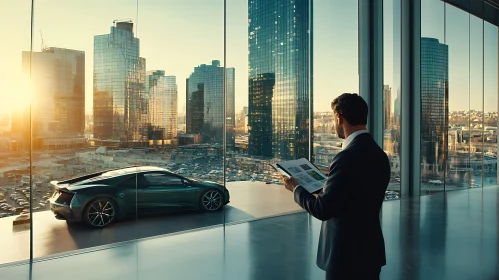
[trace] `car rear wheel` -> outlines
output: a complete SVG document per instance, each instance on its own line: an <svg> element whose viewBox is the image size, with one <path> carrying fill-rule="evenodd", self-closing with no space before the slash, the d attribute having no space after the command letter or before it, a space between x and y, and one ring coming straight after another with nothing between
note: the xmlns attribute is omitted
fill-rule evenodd
<svg viewBox="0 0 499 280"><path fill-rule="evenodd" d="M112 223L116 220L117 214L117 208L115 202L109 198L96 198L89 203L84 211L84 215L83 219L85 223L89 226L93 227L100 228L104 227Z"/></svg>
<svg viewBox="0 0 499 280"><path fill-rule="evenodd" d="M223 205L223 197L222 193L218 190L214 189L210 189L204 193L201 198L201 201L200 206L202 210L210 212L212 211L216 211L221 209Z"/></svg>

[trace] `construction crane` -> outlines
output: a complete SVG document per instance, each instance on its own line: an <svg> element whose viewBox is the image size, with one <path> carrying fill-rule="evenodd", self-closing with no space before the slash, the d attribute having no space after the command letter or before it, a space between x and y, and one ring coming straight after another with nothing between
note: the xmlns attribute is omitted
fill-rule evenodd
<svg viewBox="0 0 499 280"><path fill-rule="evenodd" d="M43 51L47 49L44 43L43 36L41 29L38 31L40 32L41 40L41 51Z"/></svg>

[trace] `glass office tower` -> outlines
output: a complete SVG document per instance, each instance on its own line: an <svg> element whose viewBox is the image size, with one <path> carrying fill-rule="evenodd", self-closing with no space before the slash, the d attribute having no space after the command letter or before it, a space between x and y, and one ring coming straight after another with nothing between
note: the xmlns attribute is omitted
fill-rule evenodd
<svg viewBox="0 0 499 280"><path fill-rule="evenodd" d="M140 56L139 38L134 37L132 21L116 21L109 34L94 36L94 133L94 137L101 140L118 140L122 142L135 142L142 139L141 129L144 125L143 120L145 91L144 87L145 81L145 59Z"/></svg>
<svg viewBox="0 0 499 280"><path fill-rule="evenodd" d="M194 68L194 70L187 80L186 85L187 114L186 118L187 126L187 133L194 134L201 134L203 138L203 142L210 144L223 144L223 137L224 117L223 113L224 107L224 67L220 67L220 61L214 59L211 65L202 64ZM235 68L226 68L226 114L228 129L233 130L235 115L234 101L235 99ZM227 147L234 147L234 137L233 133L227 133Z"/></svg>
<svg viewBox="0 0 499 280"><path fill-rule="evenodd" d="M177 138L177 122L178 114L177 91L176 76L165 76L165 71L159 70L155 71L148 71L145 83L147 95L147 102L148 110L146 115L148 118L149 123L148 130L148 140L172 140Z"/></svg>
<svg viewBox="0 0 499 280"><path fill-rule="evenodd" d="M388 85L384 85L383 92L383 109L384 113L383 118L384 130L388 129L388 130L392 128L392 120L391 99L391 87Z"/></svg>
<svg viewBox="0 0 499 280"><path fill-rule="evenodd" d="M440 43L438 39L423 37L421 40L421 117L421 152L423 164L423 176L428 179L443 176L445 175L445 171L447 154L448 106L448 46L444 44Z"/></svg>
<svg viewBox="0 0 499 280"><path fill-rule="evenodd" d="M280 0L273 1L261 0L250 0L248 4L249 87L249 103L248 124L249 136L248 151L250 155L286 159L309 157L309 147L313 146L309 133L309 129L312 121L309 115L312 99L311 85L312 69L312 47L311 0L290 1ZM271 153L267 147L272 142Z"/></svg>
<svg viewBox="0 0 499 280"><path fill-rule="evenodd" d="M77 147L85 144L84 134L85 124L85 51L56 48L45 48L40 52L33 52L32 63L33 103L32 110L34 147L47 149ZM29 116L24 111L12 117L14 130L23 131L20 138L25 142L30 140L25 138L29 132ZM30 61L30 51L22 51L23 73L29 77Z"/></svg>

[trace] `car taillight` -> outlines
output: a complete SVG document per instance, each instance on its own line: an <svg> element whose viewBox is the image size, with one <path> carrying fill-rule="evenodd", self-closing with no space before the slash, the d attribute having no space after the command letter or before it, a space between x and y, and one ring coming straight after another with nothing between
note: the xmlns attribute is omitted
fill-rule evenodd
<svg viewBox="0 0 499 280"><path fill-rule="evenodd" d="M60 192L60 194L56 201L56 203L65 204L65 205L69 205L74 195L75 194L70 193Z"/></svg>

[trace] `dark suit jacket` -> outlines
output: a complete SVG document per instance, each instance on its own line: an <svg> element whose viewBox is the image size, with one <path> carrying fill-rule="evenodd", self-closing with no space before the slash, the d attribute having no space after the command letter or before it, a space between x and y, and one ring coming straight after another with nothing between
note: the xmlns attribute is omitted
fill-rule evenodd
<svg viewBox="0 0 499 280"><path fill-rule="evenodd" d="M327 181L317 198L299 185L294 192L294 199L300 206L322 222L321 230L318 248L317 265L324 270L348 270L353 271L365 268L379 268L386 264L384 241L379 218L380 210L390 178L390 164L387 156L367 132L356 136L348 147L335 156L330 167Z"/></svg>

